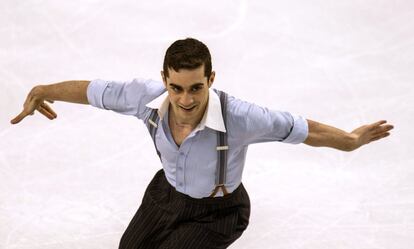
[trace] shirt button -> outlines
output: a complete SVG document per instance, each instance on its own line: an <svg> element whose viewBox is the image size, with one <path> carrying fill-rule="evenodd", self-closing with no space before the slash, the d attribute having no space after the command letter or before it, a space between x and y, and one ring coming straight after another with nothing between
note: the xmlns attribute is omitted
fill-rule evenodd
<svg viewBox="0 0 414 249"><path fill-rule="evenodd" d="M184 185L180 182L180 183L177 184L180 186Z"/></svg>
<svg viewBox="0 0 414 249"><path fill-rule="evenodd" d="M180 152L180 155L183 156L184 156L184 152Z"/></svg>

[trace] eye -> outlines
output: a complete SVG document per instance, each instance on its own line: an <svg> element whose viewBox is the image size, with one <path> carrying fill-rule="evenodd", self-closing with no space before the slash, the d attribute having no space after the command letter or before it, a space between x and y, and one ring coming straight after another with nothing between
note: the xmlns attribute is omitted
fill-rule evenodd
<svg viewBox="0 0 414 249"><path fill-rule="evenodd" d="M201 86L197 86L195 88L194 86L191 90L193 91L191 92L195 92L203 88Z"/></svg>
<svg viewBox="0 0 414 249"><path fill-rule="evenodd" d="M174 86L171 86L171 89L175 92L179 92L180 90L180 89Z"/></svg>

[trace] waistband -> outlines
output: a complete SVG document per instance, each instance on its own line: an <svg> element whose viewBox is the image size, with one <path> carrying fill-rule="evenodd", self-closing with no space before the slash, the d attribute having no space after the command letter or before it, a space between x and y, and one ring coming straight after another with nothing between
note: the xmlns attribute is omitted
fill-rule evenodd
<svg viewBox="0 0 414 249"><path fill-rule="evenodd" d="M217 204L223 202L227 202L230 200L236 199L240 199L240 194L244 188L242 184L242 182L233 192L228 194L229 195L214 197L194 198L190 196L183 193L179 192L171 186L171 194L176 198L185 200L189 202L195 203L206 204Z"/></svg>
<svg viewBox="0 0 414 249"><path fill-rule="evenodd" d="M166 201L171 202L171 201L175 202L190 203L193 205L214 205L224 207L238 205L250 200L242 183L231 193L227 195L223 196L214 197L194 198L190 196L183 193L177 191L167 180L163 169L160 169L155 175L148 188L151 198L154 202L166 204Z"/></svg>

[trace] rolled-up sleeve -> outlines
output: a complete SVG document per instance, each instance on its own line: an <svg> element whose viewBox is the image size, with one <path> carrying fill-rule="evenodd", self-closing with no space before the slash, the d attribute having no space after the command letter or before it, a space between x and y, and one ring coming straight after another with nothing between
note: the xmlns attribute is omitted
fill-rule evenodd
<svg viewBox="0 0 414 249"><path fill-rule="evenodd" d="M241 139L240 143L248 145L249 144L276 141L287 143L296 144L302 143L306 138L308 134L308 125L306 119L298 115L289 112L273 110L233 98L234 97L229 97L228 114L228 121L229 131L236 139Z"/></svg>
<svg viewBox="0 0 414 249"><path fill-rule="evenodd" d="M98 79L91 81L87 90L87 97L90 104L95 107L107 110L111 110L121 114L132 115L142 119L144 112L148 109L145 105L158 96L164 91L164 86L162 82L138 78L127 82L113 81L109 81Z"/></svg>
<svg viewBox="0 0 414 249"><path fill-rule="evenodd" d="M288 136L280 142L296 144L302 143L307 137L308 135L308 124L306 120L306 119L301 116L289 113L292 117L293 120L292 124L292 128Z"/></svg>
<svg viewBox="0 0 414 249"><path fill-rule="evenodd" d="M90 82L87 89L87 97L89 102L92 106L97 107L102 109L106 109L103 104L103 94L108 84L108 82L103 80L98 79Z"/></svg>

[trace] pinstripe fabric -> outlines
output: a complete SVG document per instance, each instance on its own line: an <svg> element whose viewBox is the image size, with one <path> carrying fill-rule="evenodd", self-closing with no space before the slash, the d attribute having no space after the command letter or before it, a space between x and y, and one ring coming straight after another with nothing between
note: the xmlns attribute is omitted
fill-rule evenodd
<svg viewBox="0 0 414 249"><path fill-rule="evenodd" d="M146 190L140 207L121 238L119 249L143 249L160 248L164 249L209 248L226 248L237 239L239 238L248 225L250 213L250 199L242 183L235 191L228 195L220 197L208 197L200 199L196 199L176 191L168 182L165 176L163 169L157 172Z"/></svg>

